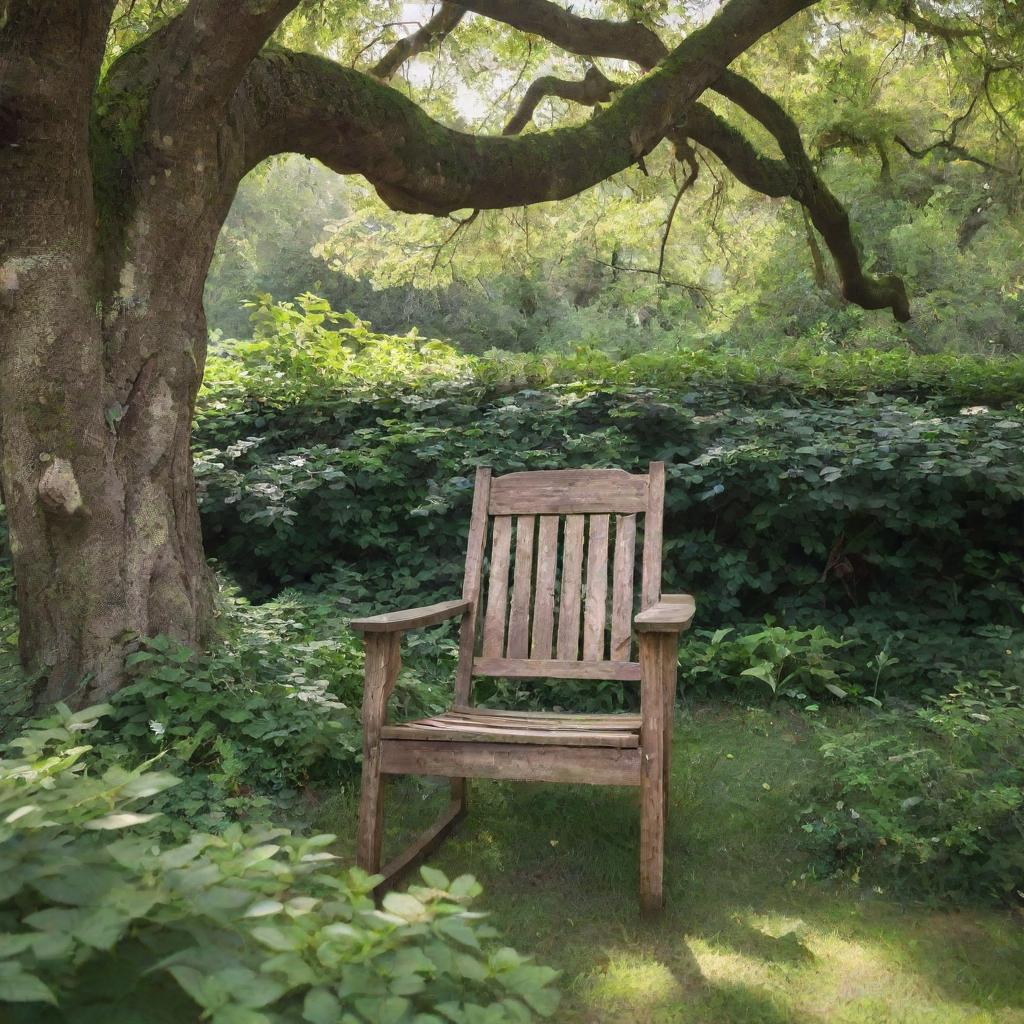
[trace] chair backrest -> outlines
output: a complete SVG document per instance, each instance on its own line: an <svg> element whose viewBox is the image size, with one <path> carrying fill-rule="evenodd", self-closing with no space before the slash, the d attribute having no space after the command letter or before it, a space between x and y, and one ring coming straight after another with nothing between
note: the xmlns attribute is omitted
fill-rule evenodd
<svg viewBox="0 0 1024 1024"><path fill-rule="evenodd" d="M522 472L492 478L488 468L477 472L463 592L472 609L463 621L455 696L457 706L469 705L474 676L639 680L639 664L633 658L634 588L638 516L644 517L639 609L655 604L660 597L664 487L664 463L653 462L644 476L613 469ZM488 540L490 546L484 602L484 566Z"/></svg>

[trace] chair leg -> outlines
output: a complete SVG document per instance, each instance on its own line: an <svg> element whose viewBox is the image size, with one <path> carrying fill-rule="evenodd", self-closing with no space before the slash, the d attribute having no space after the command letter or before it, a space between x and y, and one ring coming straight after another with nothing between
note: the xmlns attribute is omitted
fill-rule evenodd
<svg viewBox="0 0 1024 1024"><path fill-rule="evenodd" d="M378 873L381 865L381 856L383 813L383 787L384 781L380 768L380 748L378 744L369 755L364 757L358 820L357 845L357 864L372 875Z"/></svg>
<svg viewBox="0 0 1024 1024"><path fill-rule="evenodd" d="M383 782L381 768L381 729L386 720L386 705L398 675L401 663L399 646L400 636L396 633L370 634L365 639L364 697L362 714L363 726L363 764L357 836L357 864L372 874L379 872L381 859L383 807Z"/></svg>
<svg viewBox="0 0 1024 1024"><path fill-rule="evenodd" d="M640 825L640 899L641 909L645 914L659 911L663 905L665 806L664 788L662 782L663 762L660 750L653 752L642 751L640 798L641 802Z"/></svg>
<svg viewBox="0 0 1024 1024"><path fill-rule="evenodd" d="M458 805L460 809L460 817L465 816L468 810L469 780L464 778L450 778L449 781L451 802Z"/></svg>

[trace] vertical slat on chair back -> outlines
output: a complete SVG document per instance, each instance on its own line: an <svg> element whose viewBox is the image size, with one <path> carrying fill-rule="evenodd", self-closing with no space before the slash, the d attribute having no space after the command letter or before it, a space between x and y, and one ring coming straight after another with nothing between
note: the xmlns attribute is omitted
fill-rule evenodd
<svg viewBox="0 0 1024 1024"><path fill-rule="evenodd" d="M659 599L664 471L661 463L652 463L648 475L632 475L619 470L590 470L519 473L491 479L487 471L478 471L463 596L474 604L463 625L455 703L467 705L474 675L622 679L639 679L639 664L631 659L638 517L644 522L639 605L643 608ZM476 611L486 588L479 656L472 657L477 630ZM490 553L484 588L484 554L489 533Z"/></svg>

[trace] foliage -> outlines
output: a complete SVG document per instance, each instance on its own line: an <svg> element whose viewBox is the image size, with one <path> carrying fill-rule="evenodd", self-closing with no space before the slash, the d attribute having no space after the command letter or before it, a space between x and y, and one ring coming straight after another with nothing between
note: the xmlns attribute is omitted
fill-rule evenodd
<svg viewBox="0 0 1024 1024"><path fill-rule="evenodd" d="M910 713L884 712L854 731L823 727L821 751L826 761L813 808L806 812L803 827L822 856L824 869L848 872L896 888L907 886L941 897L988 897L1024 901L1024 707L1021 703L1021 687L995 677L976 684L965 682Z"/></svg>
<svg viewBox="0 0 1024 1024"><path fill-rule="evenodd" d="M354 869L339 876L329 834L297 838L284 829L261 826L247 832L235 824L219 835L191 831L182 844L169 843L149 831L155 815L138 809L178 780L147 762L131 771L115 767L95 770L84 735L111 709L100 705L75 714L59 705L59 724L38 725L14 741L0 768L0 991L16 1021L56 1021L40 1004L60 1007L60 1020L96 1020L98 1011L172 1021L189 1018L188 999L214 1024L269 1024L289 1021L411 1024L524 1022L555 1010L554 971L533 965L509 948L496 948L493 931L465 906L481 889L469 875L450 881L439 871L423 869L424 884L387 897L380 912L369 896L375 878Z"/></svg>
<svg viewBox="0 0 1024 1024"><path fill-rule="evenodd" d="M358 639L344 626L341 602L331 596L285 594L258 607L224 594L217 641L201 656L163 636L141 641L127 659L129 684L112 696L108 712L93 731L96 756L104 765L130 765L154 757L181 780L177 786L154 797L152 807L167 814L168 825L180 836L192 827L221 832L231 821L304 816L304 806L317 801L319 791L345 786L353 779L362 744L359 710L362 699L362 650ZM416 657L417 669L403 671L394 699L397 712L411 716L435 711L445 699L438 689L447 664ZM7 690L24 693L24 681L13 672ZM417 639L432 646L432 633Z"/></svg>
<svg viewBox="0 0 1024 1024"><path fill-rule="evenodd" d="M305 299L306 310L284 309L237 361L215 360L198 411L196 469L207 548L256 595L290 584L341 590L351 611L433 600L458 593L474 468L485 463L497 471L611 465L642 472L652 458L668 461L665 587L697 594L702 628L733 626L775 616L780 627L805 632L820 626L844 646L854 675L838 685L872 693L877 676L869 661L886 651L890 684L940 687L964 665L1005 668L1021 663L1016 642L1024 593L1024 551L1016 524L1024 513L1024 421L1017 409L957 404L968 394L1022 393L1019 363L867 354L827 363L805 358L772 368L703 353L613 363L600 357L471 359L406 338L389 341L354 324L334 337L315 300ZM914 399L862 390L890 375L894 389L917 391ZM350 330L371 337L356 355L347 351ZM752 655L744 669L779 659ZM527 365L540 379L516 372Z"/></svg>
<svg viewBox="0 0 1024 1024"><path fill-rule="evenodd" d="M580 343L563 353L519 354L491 351L483 356L465 355L444 344L421 338L414 329L404 336L382 335L349 312L338 314L320 297L305 293L293 303L275 303L269 294L260 294L251 306L255 341L219 340L213 344L197 414L201 425L206 416L247 412L253 401L276 405L291 402L332 405L340 399L360 400L403 397L410 393L440 397L485 398L516 390L561 386L577 392L647 387L680 392L687 404L728 405L800 404L815 399L831 402L880 395L939 401L948 406L1006 405L1024 398L1024 360L984 358L952 354L921 356L907 349L840 351L812 342L792 341L752 352L682 343L667 351L638 351L625 358ZM340 321L350 326L331 330Z"/></svg>
<svg viewBox="0 0 1024 1024"><path fill-rule="evenodd" d="M820 625L804 631L774 625L770 617L762 628L730 638L734 631L731 627L712 632L702 631L696 642L688 636L681 649L682 677L705 687L719 687L727 681L742 685L754 680L767 686L773 696L784 695L805 702L812 696L827 692L842 699L848 692L837 684L840 671L850 671L854 667L840 661L834 652L848 646L850 642L835 639ZM817 704L806 704L807 710L817 710ZM867 699L877 703L873 695Z"/></svg>
<svg viewBox="0 0 1024 1024"><path fill-rule="evenodd" d="M902 327L883 311L867 312L842 301L828 252L795 203L771 199L742 186L701 146L697 174L666 229L684 175L673 149L663 144L635 167L571 199L521 210L484 211L454 232L446 218L408 218L392 211L358 177L333 178L297 156L246 182L218 252L209 294L211 322L235 334L242 329L235 300L261 291L289 296L316 283L334 303L351 306L386 331L402 333L414 325L474 353L494 346L515 351L568 351L581 342L619 356L645 351L707 344L767 352L801 338L829 350L912 346L917 351L1021 353L1024 268L1021 257L1021 101L1017 63L1009 59L999 72L986 63L983 37L953 43L937 61L937 39L899 23L897 4L845 4L840 18L820 7L789 22L736 62L736 69L770 92L795 119L817 170L850 212L867 268L904 275L912 298L914 320ZM447 121L454 115L470 130L499 133L531 80L542 74L579 79L579 59L541 40L484 21L460 25L441 48L414 61L407 79L415 95ZM775 144L733 105L709 93L703 100L769 155ZM641 17L668 41L688 24L684 5L647 5ZM537 108L537 127L580 122L588 111L551 97ZM519 69L516 81L479 71L497 59ZM620 18L628 11L597 2L589 13ZM619 65L612 76L626 81L637 69ZM998 51L1020 36L1003 28Z"/></svg>

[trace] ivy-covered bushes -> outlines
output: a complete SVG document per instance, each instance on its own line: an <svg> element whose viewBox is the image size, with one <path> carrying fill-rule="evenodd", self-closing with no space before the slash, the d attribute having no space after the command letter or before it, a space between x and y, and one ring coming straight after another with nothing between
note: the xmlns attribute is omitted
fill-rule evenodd
<svg viewBox="0 0 1024 1024"><path fill-rule="evenodd" d="M262 309L258 339L213 362L196 423L196 463L207 548L256 595L293 583L337 587L354 610L458 593L474 468L490 464L497 472L575 466L619 466L641 472L652 458L668 462L665 585L697 593L701 626L710 629L775 618L792 629L824 627L847 644L843 657L860 667L865 686L873 674L867 663L884 651L890 659L889 681L922 686L959 666L1002 667L1019 623L1024 590L1024 423L1020 408L956 404L970 397L1024 395L1020 363L916 359L891 352L818 362L807 354L763 371L738 357L702 353L632 360L616 366L596 355L567 360L468 359L443 346L375 335L358 322L334 331L330 311L309 299L305 308ZM889 395L863 390L892 372Z"/></svg>
<svg viewBox="0 0 1024 1024"><path fill-rule="evenodd" d="M133 770L96 766L88 739L110 707L98 706L73 714L61 705L56 719L17 738L0 761L0 1001L11 1024L63 1024L107 1019L179 1022L201 1018L217 1024L519 1024L553 1012L558 998L550 986L556 974L495 943L494 934L466 905L480 890L469 875L450 881L437 870L423 869L423 884L387 897L379 912L369 895L375 879L355 869L339 874L329 835L293 836L288 830L262 825L246 831L236 823L218 835L197 831L173 839L151 808L153 798L176 787L178 778L146 762Z"/></svg>

